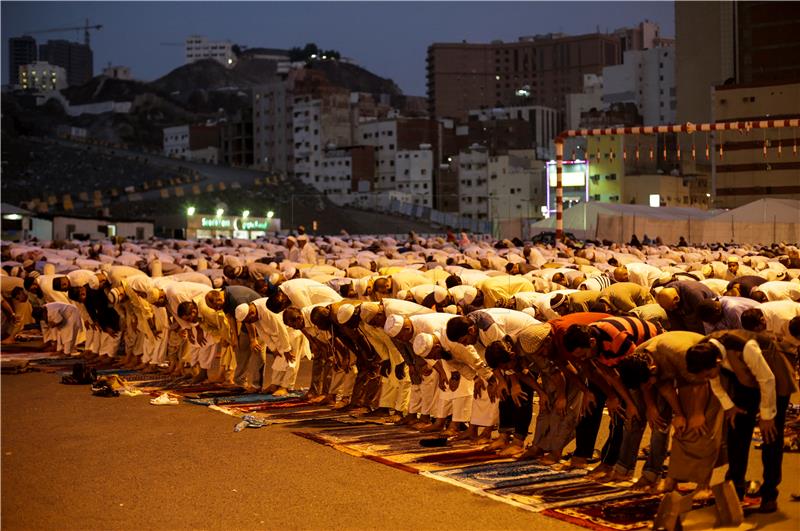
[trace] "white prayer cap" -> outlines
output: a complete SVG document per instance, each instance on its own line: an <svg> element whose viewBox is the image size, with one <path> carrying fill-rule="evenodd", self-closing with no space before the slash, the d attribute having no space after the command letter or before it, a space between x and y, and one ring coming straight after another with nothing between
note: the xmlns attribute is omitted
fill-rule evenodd
<svg viewBox="0 0 800 531"><path fill-rule="evenodd" d="M408 295L408 290L401 290L397 292L397 298L402 300L406 300Z"/></svg>
<svg viewBox="0 0 800 531"><path fill-rule="evenodd" d="M436 302L440 304L445 301L449 293L446 288L439 285L436 285L433 290L434 298Z"/></svg>
<svg viewBox="0 0 800 531"><path fill-rule="evenodd" d="M241 275L243 271L243 267L240 265L235 265L237 266L233 266L234 275L237 277L238 277Z"/></svg>
<svg viewBox="0 0 800 531"><path fill-rule="evenodd" d="M212 286L215 288L221 288L223 284L223 278L219 276L212 278Z"/></svg>
<svg viewBox="0 0 800 531"><path fill-rule="evenodd" d="M464 304L470 304L474 301L477 296L478 290L474 286L466 285L460 285L458 286L454 286L449 290L451 295L453 295L455 300Z"/></svg>
<svg viewBox="0 0 800 531"><path fill-rule="evenodd" d="M296 268L292 267L288 267L284 272L284 277L288 280L292 279L295 275L297 271Z"/></svg>
<svg viewBox="0 0 800 531"><path fill-rule="evenodd" d="M381 308L379 302L363 302L360 307L360 312L362 320L366 322L370 321L379 313Z"/></svg>
<svg viewBox="0 0 800 531"><path fill-rule="evenodd" d="M235 312L235 319L238 321L243 321L247 316L249 312L249 304L243 303L236 307Z"/></svg>
<svg viewBox="0 0 800 531"><path fill-rule="evenodd" d="M444 313L454 314L454 315L458 313L458 307L455 305L449 305L443 308Z"/></svg>
<svg viewBox="0 0 800 531"><path fill-rule="evenodd" d="M384 332L391 337L396 337L401 331L403 327L404 323L404 318L402 315L395 314L388 316L384 326Z"/></svg>
<svg viewBox="0 0 800 531"><path fill-rule="evenodd" d="M273 273L269 275L268 282L272 285L277 285L280 281L282 276L278 273Z"/></svg>
<svg viewBox="0 0 800 531"><path fill-rule="evenodd" d="M418 356L423 357L427 357L433 347L434 343L434 336L430 334L426 333L421 333L416 336L413 343L413 347L414 353Z"/></svg>
<svg viewBox="0 0 800 531"><path fill-rule="evenodd" d="M355 312L355 306L350 304L344 304L338 309L337 314L337 320L339 324L345 324L351 319Z"/></svg>
<svg viewBox="0 0 800 531"><path fill-rule="evenodd" d="M148 292L147 299L148 303L153 304L157 302L160 297L160 290L157 288L151 288Z"/></svg>
<svg viewBox="0 0 800 531"><path fill-rule="evenodd" d="M296 238L293 236L288 236L286 240L287 242L289 241L293 241L291 242L297 243L297 238Z"/></svg>

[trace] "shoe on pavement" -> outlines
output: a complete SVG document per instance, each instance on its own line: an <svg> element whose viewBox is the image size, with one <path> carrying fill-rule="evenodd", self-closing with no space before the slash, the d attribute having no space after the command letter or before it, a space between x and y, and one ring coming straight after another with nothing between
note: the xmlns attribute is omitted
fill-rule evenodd
<svg viewBox="0 0 800 531"><path fill-rule="evenodd" d="M151 405L177 405L180 403L178 399L171 396L167 393L163 393L156 398L150 400Z"/></svg>

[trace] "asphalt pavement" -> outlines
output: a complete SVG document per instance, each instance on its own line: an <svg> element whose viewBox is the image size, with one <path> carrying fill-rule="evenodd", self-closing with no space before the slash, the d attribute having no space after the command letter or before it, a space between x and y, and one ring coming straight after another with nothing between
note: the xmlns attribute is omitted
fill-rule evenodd
<svg viewBox="0 0 800 531"><path fill-rule="evenodd" d="M145 530L222 529L431 529L575 530L579 527L475 495L463 489L340 452L293 435L290 427L275 426L232 432L238 419L194 405L150 406L148 397L101 398L92 396L88 386L61 385L54 374L30 373L0 376L2 402L2 530L59 529ZM779 513L747 518L761 529L784 531L800 529L800 503L789 501L789 493L800 493L800 455L786 454ZM751 476L760 474L760 452L751 452Z"/></svg>

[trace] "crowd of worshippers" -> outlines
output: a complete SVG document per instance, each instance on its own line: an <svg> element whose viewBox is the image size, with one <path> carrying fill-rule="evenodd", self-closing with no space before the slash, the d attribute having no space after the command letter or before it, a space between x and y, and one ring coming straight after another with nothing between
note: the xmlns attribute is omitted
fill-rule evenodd
<svg viewBox="0 0 800 531"><path fill-rule="evenodd" d="M764 249L740 244L720 247L602 245L577 247L443 237L313 237L301 232L291 237L248 240L72 243L56 248L30 244L2 245L3 342L13 342L25 328L40 327L45 342L62 355L78 355L101 363L244 387L247 391L283 395L294 390L301 359L311 360L311 378L306 400L487 446L503 455L553 464L566 459L565 447L576 441L566 466L587 468L599 482L635 480L634 488L669 492L679 481L707 485L727 440L728 476L741 498L745 494L749 451L756 425L763 440L762 512L774 512L781 477L784 427L790 397L797 389L795 368L800 338L800 256L796 247L777 244ZM613 421L597 461L595 454L605 408ZM647 458L640 476L633 478L648 424Z"/></svg>

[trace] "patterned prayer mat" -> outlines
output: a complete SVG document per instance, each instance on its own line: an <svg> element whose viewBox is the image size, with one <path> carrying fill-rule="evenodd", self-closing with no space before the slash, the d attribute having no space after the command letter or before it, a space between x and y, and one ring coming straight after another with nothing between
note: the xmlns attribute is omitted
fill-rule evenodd
<svg viewBox="0 0 800 531"><path fill-rule="evenodd" d="M582 504L575 506L546 509L542 514L597 531L630 531L650 528L661 501L663 495L653 494L642 494L633 498ZM713 498L704 500L695 500L693 504L693 510L702 508L713 504Z"/></svg>
<svg viewBox="0 0 800 531"><path fill-rule="evenodd" d="M361 427L351 427L335 428L312 433L308 432L293 432L297 435L355 456L363 457L413 473L418 473L471 465L479 463L508 461L508 459L486 450L482 447L475 447L464 441L451 443L444 447L427 448L420 445L420 440L432 438L431 434L421 433L404 426L386 425Z"/></svg>
<svg viewBox="0 0 800 531"><path fill-rule="evenodd" d="M451 469L425 474L432 478L444 480L452 484L461 484L485 490L490 489L498 489L580 477L586 474L586 470L564 470L530 461L516 461L508 463L498 464L480 465L463 468Z"/></svg>

